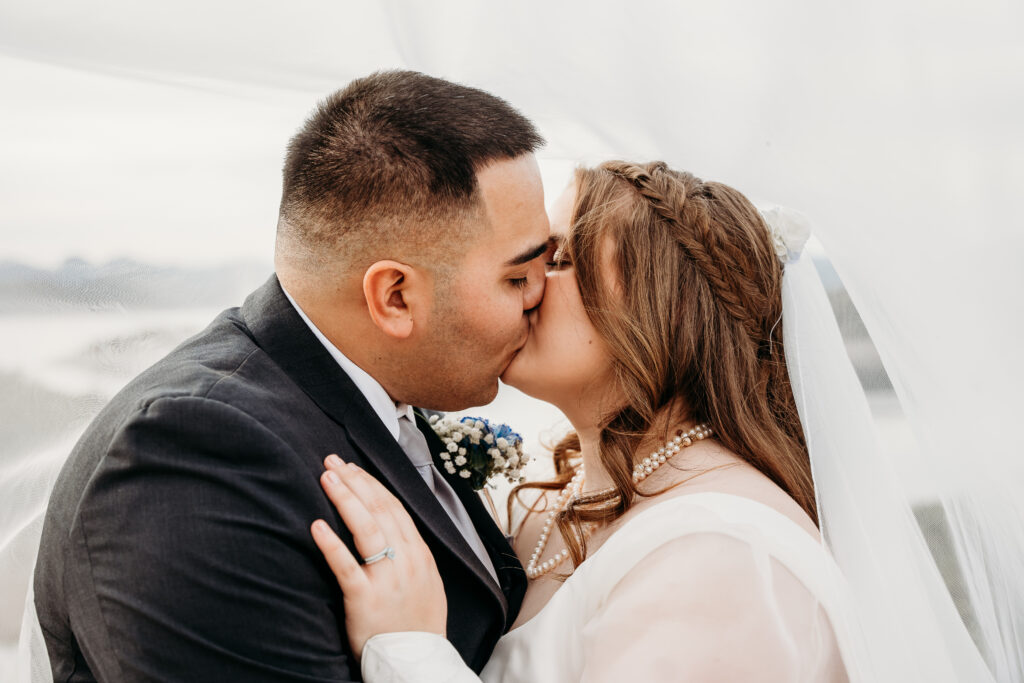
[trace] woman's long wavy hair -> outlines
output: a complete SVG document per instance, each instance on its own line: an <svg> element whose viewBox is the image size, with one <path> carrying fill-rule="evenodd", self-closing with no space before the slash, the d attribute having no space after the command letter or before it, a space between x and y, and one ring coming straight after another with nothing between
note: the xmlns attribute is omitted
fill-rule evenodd
<svg viewBox="0 0 1024 683"><path fill-rule="evenodd" d="M576 198L563 251L574 269L585 310L612 353L615 381L626 399L624 407L605 417L600 434L600 459L615 484L613 493L580 498L556 518L575 567L587 556L583 523L608 523L624 515L639 494L631 476L641 442L650 436L655 419L681 405L689 412L671 418L710 423L719 442L765 474L791 496L817 524L817 512L809 459L788 377L782 342L782 269L763 218L749 200L733 188L670 169L663 161L639 164L611 160L595 168L580 168L575 172ZM561 489L573 474L570 460L579 453L579 438L571 432L554 449L556 480L523 484L514 490L508 506L523 489ZM616 273L602 272L602 249L612 247Z"/></svg>

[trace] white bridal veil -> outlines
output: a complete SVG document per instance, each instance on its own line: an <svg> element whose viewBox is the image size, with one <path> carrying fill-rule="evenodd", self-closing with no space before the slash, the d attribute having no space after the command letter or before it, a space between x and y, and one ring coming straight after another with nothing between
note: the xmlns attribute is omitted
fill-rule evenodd
<svg viewBox="0 0 1024 683"><path fill-rule="evenodd" d="M1024 411L1024 368L1022 311L1024 235L1018 196L1024 184L1024 44L1020 38L1024 5L995 0L962 3L868 0L847 6L807 2L521 2L517 3L305 0L273 4L187 0L165 5L114 0L91 4L0 0L0 231L0 444L0 680L15 680L22 615L46 493L77 432L120 384L261 281L270 265L282 149L317 98L376 68L412 68L481 87L503 96L537 122L550 143L541 154L542 170L555 192L574 162L610 158L657 160L736 187L752 198L798 207L810 218L821 245L792 266L786 277L787 337L837 316L850 363L814 355L829 345L794 344L798 394L812 450L831 455L815 461L824 532L863 610L862 640L880 680L1024 681L1024 509L1024 465L1017 428ZM499 414L525 432L551 422L534 404L508 399L516 414ZM819 422L819 408L839 405L850 420ZM811 256L823 267L826 300L814 273Z"/></svg>
<svg viewBox="0 0 1024 683"><path fill-rule="evenodd" d="M831 589L849 595L849 609L832 613L835 630L847 638L847 667L852 681L970 681L979 683L996 680L984 662L949 593L972 589L952 581L947 588L914 516L912 504L884 450L867 399L848 356L825 289L809 256L786 263L783 280L783 330L787 364L811 459L817 496L820 526L827 545L842 572ZM1014 637L1021 604L994 603L989 593L971 599L971 610L987 619L1004 620L1008 633L976 631L976 641L990 645L993 666L1004 674L999 680L1014 680L1011 658L1019 655L1019 643L1002 652L997 643L1004 636ZM770 224L798 223L805 220L795 212L777 209L765 215ZM986 584L992 575L1010 579L1012 568L992 561L979 584ZM1009 535L1000 539L1016 544L1019 559L1021 537ZM997 526L979 534L987 539L997 535ZM985 564L984 554L978 553L975 560Z"/></svg>

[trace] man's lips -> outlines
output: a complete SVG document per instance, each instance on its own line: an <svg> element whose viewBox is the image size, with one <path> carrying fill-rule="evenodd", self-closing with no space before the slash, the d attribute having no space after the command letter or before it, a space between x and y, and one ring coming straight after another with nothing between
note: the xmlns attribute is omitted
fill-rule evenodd
<svg viewBox="0 0 1024 683"><path fill-rule="evenodd" d="M528 328L524 333L521 343L517 347L517 352L523 348L529 340L530 334L530 328Z"/></svg>
<svg viewBox="0 0 1024 683"><path fill-rule="evenodd" d="M528 340L528 334L515 348L510 355L509 360L509 364L513 360L524 347Z"/></svg>
<svg viewBox="0 0 1024 683"><path fill-rule="evenodd" d="M521 342L517 345L515 353L518 353L526 344L529 340L535 320L534 316L536 311L531 311L526 317L526 325Z"/></svg>
<svg viewBox="0 0 1024 683"><path fill-rule="evenodd" d="M511 353L500 374L503 375L508 368L526 344L529 339L530 333L529 325L524 333L522 340Z"/></svg>

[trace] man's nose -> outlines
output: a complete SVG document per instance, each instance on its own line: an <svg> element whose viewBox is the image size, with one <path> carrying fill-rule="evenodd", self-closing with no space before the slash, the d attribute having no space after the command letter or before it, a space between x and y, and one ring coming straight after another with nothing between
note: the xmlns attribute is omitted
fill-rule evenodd
<svg viewBox="0 0 1024 683"><path fill-rule="evenodd" d="M537 268L532 268L528 276L528 282L523 302L524 311L528 311L538 306L542 300L545 289L546 277L543 263L539 263Z"/></svg>

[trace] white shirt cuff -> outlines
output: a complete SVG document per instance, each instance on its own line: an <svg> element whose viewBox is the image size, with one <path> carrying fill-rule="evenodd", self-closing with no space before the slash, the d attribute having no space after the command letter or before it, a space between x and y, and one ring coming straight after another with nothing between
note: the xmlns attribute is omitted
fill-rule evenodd
<svg viewBox="0 0 1024 683"><path fill-rule="evenodd" d="M395 632L375 635L365 643L361 659L361 671L365 683L480 683L480 679L464 662L455 647L445 638L437 634L425 632Z"/></svg>

